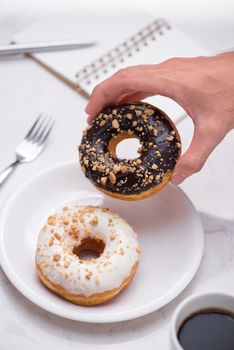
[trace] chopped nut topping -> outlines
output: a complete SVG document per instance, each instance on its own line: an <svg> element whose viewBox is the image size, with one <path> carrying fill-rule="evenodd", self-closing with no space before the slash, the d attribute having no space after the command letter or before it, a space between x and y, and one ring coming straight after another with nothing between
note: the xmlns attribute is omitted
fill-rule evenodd
<svg viewBox="0 0 234 350"><path fill-rule="evenodd" d="M49 242L49 246L52 246L54 243L54 238L52 238L54 237L50 238Z"/></svg>
<svg viewBox="0 0 234 350"><path fill-rule="evenodd" d="M66 205L63 209L63 211L68 211L69 209Z"/></svg>
<svg viewBox="0 0 234 350"><path fill-rule="evenodd" d="M64 225L68 225L69 224L69 220L68 219L64 219L63 222Z"/></svg>
<svg viewBox="0 0 234 350"><path fill-rule="evenodd" d="M85 274L86 279L90 280L93 274L90 270L86 275Z"/></svg>
<svg viewBox="0 0 234 350"><path fill-rule="evenodd" d="M142 115L142 111L140 110L135 110L136 117L137 116L141 116Z"/></svg>
<svg viewBox="0 0 234 350"><path fill-rule="evenodd" d="M70 261L66 260L64 263L64 267L67 268L70 266Z"/></svg>
<svg viewBox="0 0 234 350"><path fill-rule="evenodd" d="M101 172L105 172L106 170L106 166L102 164L98 166L98 170Z"/></svg>
<svg viewBox="0 0 234 350"><path fill-rule="evenodd" d="M178 142L176 144L179 149L181 148L181 144L182 143Z"/></svg>
<svg viewBox="0 0 234 350"><path fill-rule="evenodd" d="M141 164L142 163L141 159L137 158L139 159L136 159L136 164Z"/></svg>
<svg viewBox="0 0 234 350"><path fill-rule="evenodd" d="M124 250L121 246L120 249L119 253L120 255L124 255Z"/></svg>
<svg viewBox="0 0 234 350"><path fill-rule="evenodd" d="M174 138L174 136L170 135L166 137L167 142L168 141L172 141Z"/></svg>
<svg viewBox="0 0 234 350"><path fill-rule="evenodd" d="M56 221L56 217L54 215L49 217L48 216L47 223L50 225L55 225Z"/></svg>
<svg viewBox="0 0 234 350"><path fill-rule="evenodd" d="M111 233L110 238L112 240L114 240L116 237L117 236L113 233Z"/></svg>
<svg viewBox="0 0 234 350"><path fill-rule="evenodd" d="M109 175L109 180L110 178L111 183L115 184L116 182L116 177L113 171L111 171Z"/></svg>
<svg viewBox="0 0 234 350"><path fill-rule="evenodd" d="M101 177L101 184L104 185L106 184L107 178L108 177Z"/></svg>
<svg viewBox="0 0 234 350"><path fill-rule="evenodd" d="M132 110L136 108L136 106L134 105L130 105L130 109Z"/></svg>
<svg viewBox="0 0 234 350"><path fill-rule="evenodd" d="M100 126L104 126L106 123L105 119L104 121L103 119L99 124Z"/></svg>
<svg viewBox="0 0 234 350"><path fill-rule="evenodd" d="M59 254L55 254L53 257L54 262L55 261L59 261L61 259L61 255Z"/></svg>
<svg viewBox="0 0 234 350"><path fill-rule="evenodd" d="M121 169L121 167L116 164L115 164L113 168L114 173L118 173Z"/></svg>
<svg viewBox="0 0 234 350"><path fill-rule="evenodd" d="M78 221L78 217L73 215L71 218L73 223L79 222Z"/></svg>
<svg viewBox="0 0 234 350"><path fill-rule="evenodd" d="M158 167L155 163L153 164L152 165L152 169L156 170Z"/></svg>
<svg viewBox="0 0 234 350"><path fill-rule="evenodd" d="M107 208L102 208L102 210L101 208L102 212L106 212L110 210Z"/></svg>
<svg viewBox="0 0 234 350"><path fill-rule="evenodd" d="M95 209L94 208L93 206L89 206L86 208L86 212L91 213L93 213Z"/></svg>
<svg viewBox="0 0 234 350"><path fill-rule="evenodd" d="M91 225L97 225L98 223L98 216L94 216L94 217L90 222Z"/></svg>
<svg viewBox="0 0 234 350"><path fill-rule="evenodd" d="M132 119L132 115L129 113L127 113L126 116L127 119L131 120Z"/></svg>
<svg viewBox="0 0 234 350"><path fill-rule="evenodd" d="M73 224L71 226L71 230L76 231L77 229L77 225Z"/></svg>
<svg viewBox="0 0 234 350"><path fill-rule="evenodd" d="M80 230L77 226L73 226L73 228L71 228L68 232L68 234L72 236L73 235L79 236L78 235L80 231Z"/></svg>
<svg viewBox="0 0 234 350"><path fill-rule="evenodd" d="M160 151L157 150L155 153L156 156L161 157L161 155Z"/></svg>
<svg viewBox="0 0 234 350"><path fill-rule="evenodd" d="M61 235L59 233L55 232L54 235L56 239L60 240L61 239Z"/></svg>
<svg viewBox="0 0 234 350"><path fill-rule="evenodd" d="M128 171L128 167L125 165L121 166L121 170L120 168L121 173L126 173Z"/></svg>
<svg viewBox="0 0 234 350"><path fill-rule="evenodd" d="M119 123L117 119L114 119L112 122L112 127L116 129L120 128L119 127Z"/></svg>
<svg viewBox="0 0 234 350"><path fill-rule="evenodd" d="M150 116L154 114L154 110L152 109L147 109L143 112L147 115Z"/></svg>
<svg viewBox="0 0 234 350"><path fill-rule="evenodd" d="M133 121L132 125L135 126L137 125L137 121Z"/></svg>

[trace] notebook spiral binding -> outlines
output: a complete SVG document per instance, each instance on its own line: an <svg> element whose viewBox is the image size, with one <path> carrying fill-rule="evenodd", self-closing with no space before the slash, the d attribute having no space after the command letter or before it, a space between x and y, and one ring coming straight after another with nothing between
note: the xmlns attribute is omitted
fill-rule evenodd
<svg viewBox="0 0 234 350"><path fill-rule="evenodd" d="M134 35L126 40L124 42L112 49L104 55L100 57L84 67L76 73L77 83L84 82L89 85L93 79L99 79L100 72L101 73L106 75L111 68L112 70L119 65L117 64L125 61L127 57L130 57L134 54L140 51L144 46L148 46L149 41L154 41L157 39L157 35L164 35L166 31L171 29L168 23L163 19L157 19L142 29Z"/></svg>

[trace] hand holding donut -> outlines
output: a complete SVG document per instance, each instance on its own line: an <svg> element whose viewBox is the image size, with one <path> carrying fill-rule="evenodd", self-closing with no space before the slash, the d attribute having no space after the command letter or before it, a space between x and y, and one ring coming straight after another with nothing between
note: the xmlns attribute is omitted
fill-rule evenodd
<svg viewBox="0 0 234 350"><path fill-rule="evenodd" d="M89 123L106 105L118 104L129 101L140 100L150 96L158 94L169 97L181 105L186 112L193 120L195 127L193 139L189 148L185 154L180 158L176 166L171 179L173 183L178 184L185 180L189 176L201 169L209 156L214 149L234 126L234 52L210 57L182 58L174 58L158 64L152 65L143 65L130 67L120 70L109 78L104 81L93 90L89 103L86 108Z"/></svg>

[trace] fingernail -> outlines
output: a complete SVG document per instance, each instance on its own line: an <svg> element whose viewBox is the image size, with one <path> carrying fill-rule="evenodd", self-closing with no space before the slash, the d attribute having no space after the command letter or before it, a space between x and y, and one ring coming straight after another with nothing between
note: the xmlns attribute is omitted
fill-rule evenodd
<svg viewBox="0 0 234 350"><path fill-rule="evenodd" d="M186 178L185 176L181 175L176 175L176 174L171 178L171 182L176 185L178 185L183 182Z"/></svg>

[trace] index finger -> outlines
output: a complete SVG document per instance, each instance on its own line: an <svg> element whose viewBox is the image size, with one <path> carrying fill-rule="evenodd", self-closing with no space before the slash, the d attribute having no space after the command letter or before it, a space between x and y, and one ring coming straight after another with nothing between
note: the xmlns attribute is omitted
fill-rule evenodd
<svg viewBox="0 0 234 350"><path fill-rule="evenodd" d="M131 93L135 91L133 88L135 82L135 78L127 79L120 71L115 74L98 85L93 90L88 104L86 108L86 112L88 113L90 117L94 117L96 115L102 110L104 106L109 105L113 103L117 100L124 94Z"/></svg>
<svg viewBox="0 0 234 350"><path fill-rule="evenodd" d="M122 69L95 87L91 95L90 100L86 108L86 111L92 119L97 114L102 110L104 106L113 104L121 98L121 96L128 94L133 94L136 92L143 92L149 96L150 95L158 94L170 96L170 90L168 86L168 91L165 90L165 79L161 77L159 68L158 70L156 65L150 65L146 66L135 66ZM152 74L158 72L156 80L152 78Z"/></svg>

